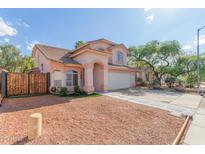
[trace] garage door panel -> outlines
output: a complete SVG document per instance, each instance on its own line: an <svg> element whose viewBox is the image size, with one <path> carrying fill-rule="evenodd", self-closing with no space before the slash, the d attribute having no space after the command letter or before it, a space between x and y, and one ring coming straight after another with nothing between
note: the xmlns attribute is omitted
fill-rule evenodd
<svg viewBox="0 0 205 154"><path fill-rule="evenodd" d="M128 73L119 73L109 72L108 77L108 88L111 90L119 89L128 88L132 86L133 82L133 75L132 75Z"/></svg>

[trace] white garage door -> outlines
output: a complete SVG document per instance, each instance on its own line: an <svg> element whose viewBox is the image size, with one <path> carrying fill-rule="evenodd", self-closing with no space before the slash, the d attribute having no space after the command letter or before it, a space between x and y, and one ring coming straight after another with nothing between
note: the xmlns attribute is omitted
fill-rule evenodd
<svg viewBox="0 0 205 154"><path fill-rule="evenodd" d="M135 80L135 76L131 74L127 73L117 73L109 72L108 75L108 86L109 90L113 90L118 89L128 88L132 86L134 84Z"/></svg>

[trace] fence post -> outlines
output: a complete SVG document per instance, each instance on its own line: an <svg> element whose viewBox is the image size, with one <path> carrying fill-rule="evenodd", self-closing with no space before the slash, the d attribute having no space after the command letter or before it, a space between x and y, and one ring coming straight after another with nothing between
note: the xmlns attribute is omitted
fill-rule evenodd
<svg viewBox="0 0 205 154"><path fill-rule="evenodd" d="M1 83L1 87L2 85L1 90L2 97L7 97L7 72L4 72L4 70L1 74L2 76L1 81L2 79Z"/></svg>
<svg viewBox="0 0 205 154"><path fill-rule="evenodd" d="M48 72L47 75L47 94L49 94L50 82L50 72Z"/></svg>
<svg viewBox="0 0 205 154"><path fill-rule="evenodd" d="M28 72L28 86L27 84L28 88L28 95L30 95L30 72Z"/></svg>

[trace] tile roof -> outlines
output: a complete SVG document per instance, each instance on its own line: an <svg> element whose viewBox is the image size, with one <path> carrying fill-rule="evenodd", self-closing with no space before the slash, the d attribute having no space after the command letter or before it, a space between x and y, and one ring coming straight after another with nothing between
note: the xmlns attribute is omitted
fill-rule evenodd
<svg viewBox="0 0 205 154"><path fill-rule="evenodd" d="M77 64L81 65L81 64L74 60L70 58L69 57L69 56L72 52L72 50L68 50L68 49L61 48L50 46L40 44L36 44L35 47L37 47L48 59L60 62L66 64Z"/></svg>

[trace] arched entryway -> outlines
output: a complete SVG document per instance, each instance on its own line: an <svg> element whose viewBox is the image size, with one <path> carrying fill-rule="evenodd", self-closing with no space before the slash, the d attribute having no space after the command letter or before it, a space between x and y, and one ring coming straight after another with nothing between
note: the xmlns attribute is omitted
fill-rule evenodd
<svg viewBox="0 0 205 154"><path fill-rule="evenodd" d="M93 66L93 82L94 90L98 92L100 92L104 91L104 72L103 65L99 63L94 63Z"/></svg>
<svg viewBox="0 0 205 154"><path fill-rule="evenodd" d="M98 60L95 60L83 65L84 69L84 88L83 88L86 92L90 93L95 91L99 92L103 92L107 91L108 75L108 69L107 64L102 61Z"/></svg>

